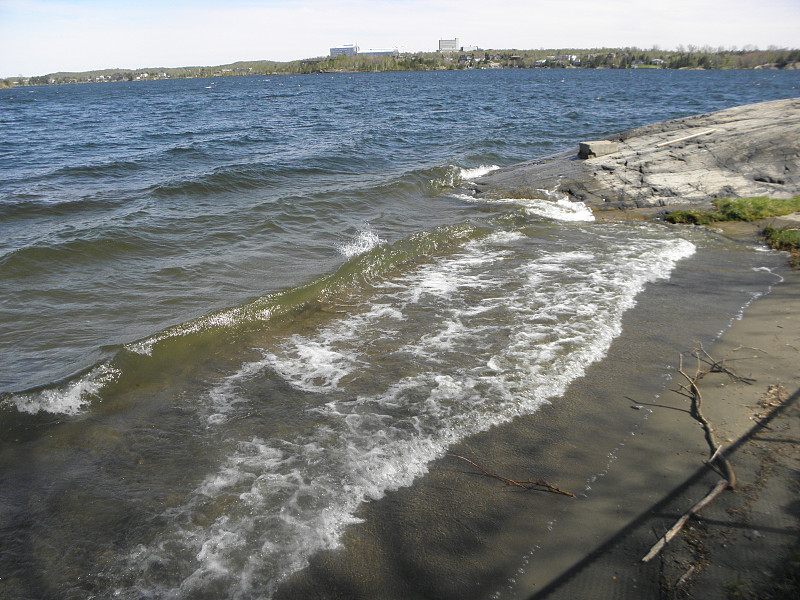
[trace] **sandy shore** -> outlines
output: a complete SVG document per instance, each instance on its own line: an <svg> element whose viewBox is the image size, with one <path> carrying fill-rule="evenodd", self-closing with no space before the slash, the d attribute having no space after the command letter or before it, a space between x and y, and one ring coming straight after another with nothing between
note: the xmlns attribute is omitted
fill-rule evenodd
<svg viewBox="0 0 800 600"><path fill-rule="evenodd" d="M517 589L529 589L531 598L640 598L686 597L697 598L764 597L769 586L782 579L778 572L790 547L800 540L800 401L800 273L786 273L784 282L775 286L771 294L754 302L708 352L716 359L728 357L727 364L739 375L753 380L751 384L732 381L726 374L711 374L701 384L704 412L716 430L718 439L730 447L730 459L739 481L736 491L725 491L684 528L659 556L645 565L641 560L656 539L720 480L720 475L703 464L709 453L700 428L687 412L689 401L676 392L666 391L657 402L635 402L652 413L619 454L612 474L595 485L591 495L565 509L558 520L570 522L555 538L541 542L534 567L520 576ZM695 363L688 363L686 368L692 375Z"/></svg>

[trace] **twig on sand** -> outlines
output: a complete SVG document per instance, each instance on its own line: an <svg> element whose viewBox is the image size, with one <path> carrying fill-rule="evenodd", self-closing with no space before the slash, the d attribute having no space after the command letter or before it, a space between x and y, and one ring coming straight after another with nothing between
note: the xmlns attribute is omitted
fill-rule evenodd
<svg viewBox="0 0 800 600"><path fill-rule="evenodd" d="M695 571L697 568L693 565L689 567L689 568L684 574L678 581L676 585L679 586L683 585L691 576Z"/></svg>
<svg viewBox="0 0 800 600"><path fill-rule="evenodd" d="M700 378L709 373L725 373L733 380L740 383L751 384L756 380L751 378L741 377L729 369L725 364L729 356L724 357L721 361L717 361L709 355L700 342L697 342L696 348L693 354L697 356L699 360L710 366L708 370L700 371L698 362L698 374ZM732 353L747 349L765 353L763 350L753 347L739 346L731 351Z"/></svg>
<svg viewBox="0 0 800 600"><path fill-rule="evenodd" d="M449 454L449 455L467 462L475 467L488 476L499 480L509 485L518 487L529 490L544 488L553 492L559 494L574 498L575 494L562 490L555 486L543 480L531 481L518 481L495 474L488 471L473 461L463 456L455 454Z"/></svg>

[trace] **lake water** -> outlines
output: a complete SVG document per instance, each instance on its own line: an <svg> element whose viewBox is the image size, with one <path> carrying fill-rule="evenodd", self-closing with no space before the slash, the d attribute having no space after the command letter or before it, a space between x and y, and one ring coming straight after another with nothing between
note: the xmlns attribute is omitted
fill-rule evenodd
<svg viewBox="0 0 800 600"><path fill-rule="evenodd" d="M701 339L713 339L741 310L778 280L783 257L737 244L713 233L656 224L596 224L587 208L551 192L552 200L473 201L455 187L498 167L576 147L578 142L657 121L800 94L797 72L502 70L234 78L0 89L0 595L4 598L266 598L292 595L288 581L311 577L306 568L322 552L347 552L346 532L370 525L363 507L386 502L386 494L417 485L452 446L550 406L557 410L569 386L605 356L614 340L639 335L625 325L625 316L646 294L663 294L665 307L689 292L709 301L709 315L686 324ZM507 570L459 594L485 598L518 567L511 559ZM404 580L376 562L386 580ZM653 318L666 323L676 316L666 310Z"/></svg>

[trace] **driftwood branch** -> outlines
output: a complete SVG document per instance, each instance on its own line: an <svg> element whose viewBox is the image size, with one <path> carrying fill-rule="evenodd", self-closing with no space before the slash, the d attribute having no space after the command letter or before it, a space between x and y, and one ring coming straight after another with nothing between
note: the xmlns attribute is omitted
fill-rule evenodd
<svg viewBox="0 0 800 600"><path fill-rule="evenodd" d="M654 148L659 148L671 145L690 140L716 132L716 129L709 129L700 132L685 136L675 139L669 140L656 144Z"/></svg>
<svg viewBox="0 0 800 600"><path fill-rule="evenodd" d="M679 518L676 522L652 547L648 553L642 558L642 562L647 562L657 555L663 548L682 528L689 519L703 508L725 489L734 489L736 485L736 477L732 466L725 455L724 446L717 442L713 427L702 412L703 399L698 385L701 379L710 373L725 373L735 381L750 384L753 380L740 377L728 368L725 363L726 359L718 361L712 358L698 341L692 355L698 360L695 374L691 377L684 369L683 353L679 358L679 372L687 384L679 384L680 392L691 400L690 414L703 428L710 455L707 464L717 465L725 478L719 481L706 495ZM743 349L739 347L734 352Z"/></svg>
<svg viewBox="0 0 800 600"><path fill-rule="evenodd" d="M711 372L729 372L723 361L719 363L711 359L712 366L706 370L701 368L703 354L710 359L710 358L699 342L694 353L698 361L697 370L692 378L683 369L683 355L680 356L679 372L688 383L688 387L682 386L684 390L689 390L691 401L690 413L694 419L700 423L704 431L706 441L709 447L710 456L708 463L712 465L718 464L731 489L735 488L736 482L735 474L732 467L722 451L721 446L716 440L713 428L702 412L702 396L697 383L706 375ZM732 371L729 376L739 379Z"/></svg>
<svg viewBox="0 0 800 600"><path fill-rule="evenodd" d="M729 481L722 479L716 484L706 496L693 506L679 518L673 526L653 545L648 553L642 558L642 562L647 562L656 556L675 536L683 527L690 517L697 513L709 503L728 486Z"/></svg>
<svg viewBox="0 0 800 600"><path fill-rule="evenodd" d="M576 497L572 493L562 490L555 486L543 480L531 481L518 481L495 474L488 471L473 461L463 456L454 454L449 455L467 462L475 467L488 476L499 480L509 485L519 487L527 490L531 490L543 488L558 494L564 495L570 497Z"/></svg>
<svg viewBox="0 0 800 600"><path fill-rule="evenodd" d="M694 353L698 356L698 360L708 365L709 368L701 371L698 367L698 373L701 377L709 373L723 373L727 375L734 381L739 383L752 384L755 380L751 378L741 377L735 373L726 366L727 356L720 361L717 361L709 355L700 342L698 342ZM764 353L764 351L754 347L739 346L731 352L737 352L744 349L748 349Z"/></svg>
<svg viewBox="0 0 800 600"><path fill-rule="evenodd" d="M692 575L695 572L696 568L693 564L684 574L678 581L676 585L678 587L684 584Z"/></svg>

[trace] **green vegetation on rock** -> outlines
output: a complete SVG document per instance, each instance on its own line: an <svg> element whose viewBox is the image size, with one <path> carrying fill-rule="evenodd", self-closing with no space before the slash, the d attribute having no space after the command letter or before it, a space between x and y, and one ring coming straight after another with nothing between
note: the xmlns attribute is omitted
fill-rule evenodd
<svg viewBox="0 0 800 600"><path fill-rule="evenodd" d="M670 223L676 224L707 225L716 221L725 220L720 214L714 211L705 211L690 209L692 210L679 210L668 213L665 217L665 220Z"/></svg>
<svg viewBox="0 0 800 600"><path fill-rule="evenodd" d="M733 198L718 199L713 201L716 210L711 211L689 210L680 210L669 213L665 218L667 222L678 224L707 225L715 222L730 221L741 221L750 222L777 217L800 211L800 196L790 199L771 199L762 197L746 198ZM800 228L778 228L768 224L762 232L765 241L772 249L790 252L790 264L795 268L800 268Z"/></svg>
<svg viewBox="0 0 800 600"><path fill-rule="evenodd" d="M800 196L790 199L772 199L761 197L732 199L728 198L714 201L716 208L725 220L754 221L767 218L780 216L800 211Z"/></svg>
<svg viewBox="0 0 800 600"><path fill-rule="evenodd" d="M790 255L789 263L794 268L800 268L800 229L794 228L776 228L768 225L763 232L765 240L770 247L777 250L787 251Z"/></svg>
<svg viewBox="0 0 800 600"><path fill-rule="evenodd" d="M800 250L800 229L790 228L775 228L771 226L767 226L764 231L765 238L773 248L781 250Z"/></svg>
<svg viewBox="0 0 800 600"><path fill-rule="evenodd" d="M726 221L743 221L750 222L768 218L780 216L800 211L800 196L790 199L771 199L763 197L745 198L729 198L717 199L713 201L716 210L711 211L691 210L680 210L669 213L664 219L668 222L678 224L706 225L713 222Z"/></svg>

